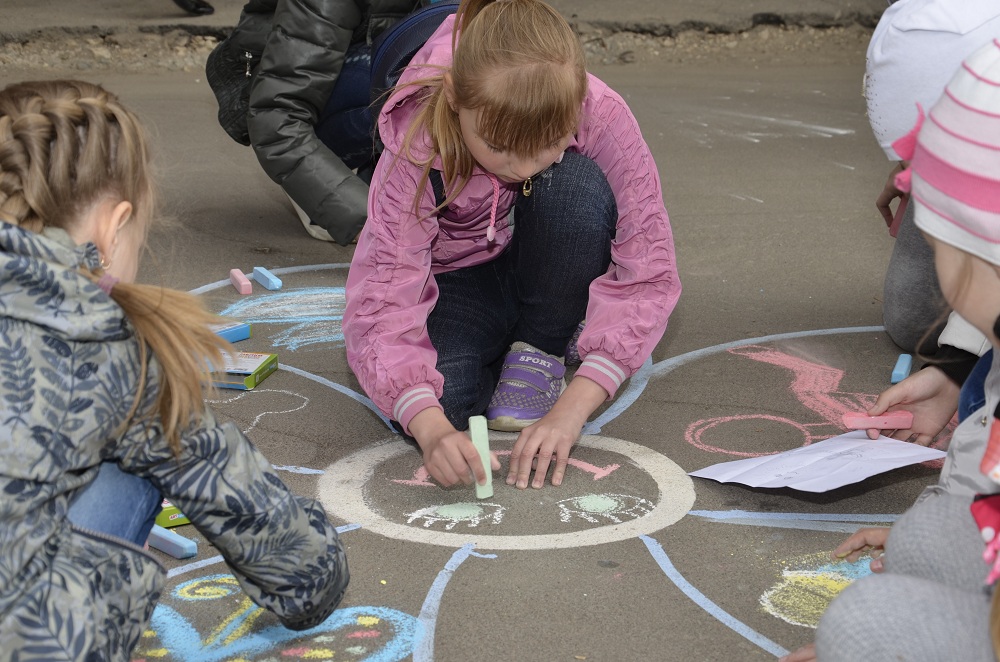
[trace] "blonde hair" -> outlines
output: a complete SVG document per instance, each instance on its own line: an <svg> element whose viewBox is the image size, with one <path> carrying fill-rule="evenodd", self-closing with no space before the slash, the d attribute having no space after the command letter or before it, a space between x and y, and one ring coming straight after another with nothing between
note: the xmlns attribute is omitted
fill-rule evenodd
<svg viewBox="0 0 1000 662"><path fill-rule="evenodd" d="M478 129L485 142L523 157L533 155L577 129L581 107L587 91L587 77L582 47L571 27L557 11L540 0L462 0L457 12L452 37L453 59L450 71L456 107L480 111ZM424 190L435 156L441 156L443 178L450 192L443 207L456 197L472 173L475 162L462 138L457 111L450 106L444 94L442 74L413 81L408 84L425 88L422 108L404 136L403 147L407 158L425 167L418 189ZM420 130L425 130L432 140L432 152L422 160L415 159L410 148Z"/></svg>
<svg viewBox="0 0 1000 662"><path fill-rule="evenodd" d="M137 233L135 246L143 246L154 215L156 196L152 179L148 138L137 117L102 87L86 82L61 80L12 84L0 91L0 220L37 233L52 226L69 231L83 214L99 201L106 198L132 203L133 215L123 231ZM222 353L231 347L208 327L221 320L207 311L194 296L161 287L117 282L110 293L133 326L140 343L140 388L124 425L132 419L143 399L150 350L162 368L156 408L165 437L175 454L180 452L180 434L204 415L204 394L213 366L222 365ZM80 273L96 282L104 270L83 268Z"/></svg>

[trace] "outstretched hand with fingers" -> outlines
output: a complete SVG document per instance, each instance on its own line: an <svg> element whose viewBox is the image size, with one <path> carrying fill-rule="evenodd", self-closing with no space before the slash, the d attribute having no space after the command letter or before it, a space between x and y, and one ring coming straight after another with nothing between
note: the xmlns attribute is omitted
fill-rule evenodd
<svg viewBox="0 0 1000 662"><path fill-rule="evenodd" d="M607 392L595 382L583 377L575 377L549 412L538 421L521 432L512 450L506 483L522 489L527 488L530 482L533 488L542 488L548 468L554 461L554 467L551 480L554 487L562 484L571 448L577 441L588 418L607 397ZM534 469L533 480L530 475Z"/></svg>
<svg viewBox="0 0 1000 662"><path fill-rule="evenodd" d="M935 367L928 367L918 371L880 394L875 404L867 413L872 416L878 416L890 410L906 410L913 413L913 422L910 429L892 431L887 436L897 439L911 441L923 446L929 446L938 434L945 428L957 410L959 397L959 387L942 371ZM876 439L882 431L878 430L867 430L868 438Z"/></svg>

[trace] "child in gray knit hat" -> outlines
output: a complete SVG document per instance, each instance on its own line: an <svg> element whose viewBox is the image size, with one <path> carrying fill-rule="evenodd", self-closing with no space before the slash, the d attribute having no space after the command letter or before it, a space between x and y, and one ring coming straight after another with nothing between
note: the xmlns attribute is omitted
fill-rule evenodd
<svg viewBox="0 0 1000 662"><path fill-rule="evenodd" d="M996 421L1000 397L1000 352L995 352L992 368L985 382L985 404L956 428L938 485L929 487L892 528L884 547L883 571L853 583L833 601L817 627L816 652L819 660L995 661L998 648L990 633L1000 622L993 586L1000 569L991 570L1000 542L996 524L984 524L981 513L985 500L976 497L1000 493L1000 422ZM988 337L995 349L1000 345L1000 60L1000 41L994 40L968 58L946 88L943 96L912 132L893 146L912 165L897 178L899 189L909 190L915 207L915 223L931 245L942 292L952 309Z"/></svg>

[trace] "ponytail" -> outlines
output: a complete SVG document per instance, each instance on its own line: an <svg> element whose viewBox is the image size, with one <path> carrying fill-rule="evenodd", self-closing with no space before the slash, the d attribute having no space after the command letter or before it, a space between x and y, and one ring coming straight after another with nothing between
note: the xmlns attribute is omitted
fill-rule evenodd
<svg viewBox="0 0 1000 662"><path fill-rule="evenodd" d="M167 443L176 456L181 452L180 438L182 433L202 420L205 413L205 391L213 389L211 373L223 365L223 354L233 351L231 345L215 333L209 326L225 321L207 310L197 298L190 294L162 287L136 284L116 283L110 290L109 295L124 311L127 318L134 328L140 344L140 368L139 389L125 425L132 419L139 408L148 378L149 352L153 354L161 368L161 381L155 408L160 420Z"/></svg>

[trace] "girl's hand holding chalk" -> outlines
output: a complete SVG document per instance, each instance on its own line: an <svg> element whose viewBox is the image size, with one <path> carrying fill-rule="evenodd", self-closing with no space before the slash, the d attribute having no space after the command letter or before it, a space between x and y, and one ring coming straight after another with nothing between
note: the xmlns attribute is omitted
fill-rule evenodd
<svg viewBox="0 0 1000 662"><path fill-rule="evenodd" d="M924 446L930 445L941 431L945 428L957 409L958 404L959 388L944 372L935 367L927 367L916 372L880 394L875 404L865 415L877 417L887 413L890 408L895 412L904 411L912 414L911 422L903 427L867 428L869 438L876 439L882 432L893 438L912 442Z"/></svg>

